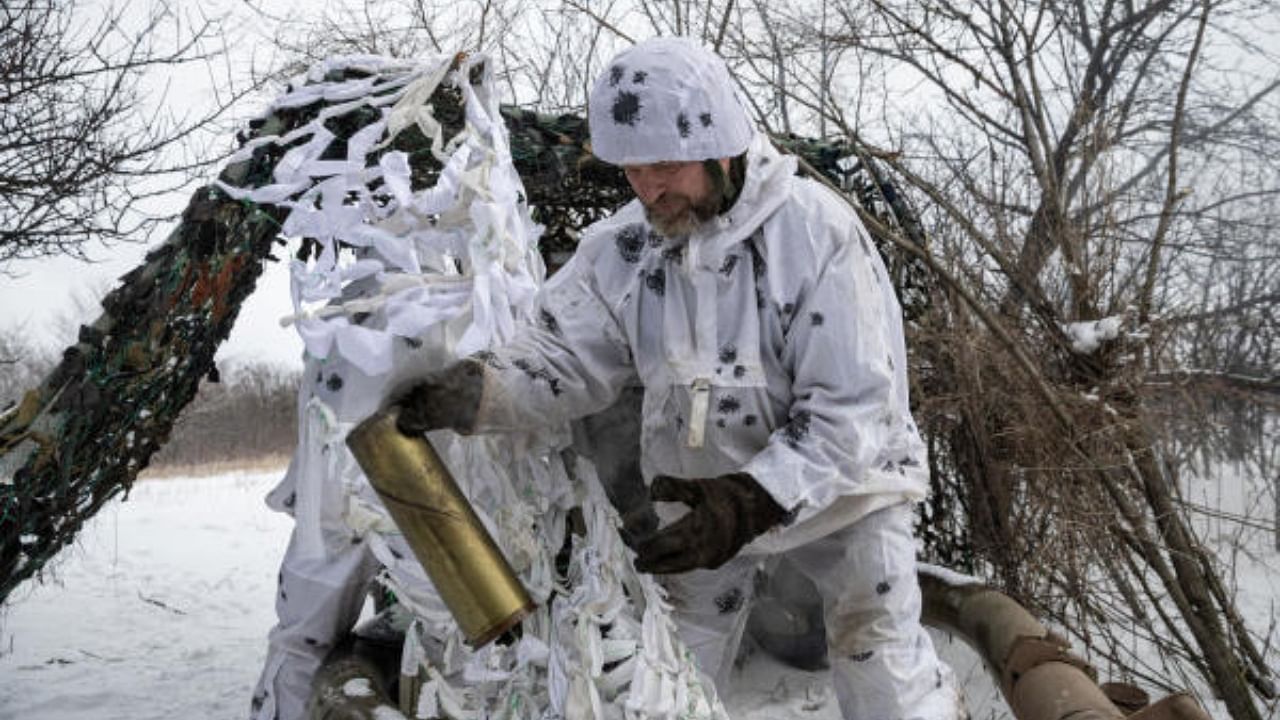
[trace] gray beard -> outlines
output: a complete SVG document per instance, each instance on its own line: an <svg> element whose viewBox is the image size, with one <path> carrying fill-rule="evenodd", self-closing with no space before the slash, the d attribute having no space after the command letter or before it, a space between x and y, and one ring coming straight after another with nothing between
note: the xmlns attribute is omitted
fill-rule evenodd
<svg viewBox="0 0 1280 720"><path fill-rule="evenodd" d="M720 202L708 199L704 202L694 205L671 219L663 219L658 217L645 206L645 216L650 225L660 234L668 238L687 237L716 216Z"/></svg>

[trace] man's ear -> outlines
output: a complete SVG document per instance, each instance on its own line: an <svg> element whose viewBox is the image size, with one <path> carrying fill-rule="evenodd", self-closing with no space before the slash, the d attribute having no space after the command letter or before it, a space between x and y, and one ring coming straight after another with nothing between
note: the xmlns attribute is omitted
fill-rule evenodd
<svg viewBox="0 0 1280 720"><path fill-rule="evenodd" d="M732 160L729 158L705 159L702 164L709 177L711 183L713 196L720 198L720 206L718 212L722 213L728 210L736 200L740 191L739 183L734 181L733 175L730 171Z"/></svg>

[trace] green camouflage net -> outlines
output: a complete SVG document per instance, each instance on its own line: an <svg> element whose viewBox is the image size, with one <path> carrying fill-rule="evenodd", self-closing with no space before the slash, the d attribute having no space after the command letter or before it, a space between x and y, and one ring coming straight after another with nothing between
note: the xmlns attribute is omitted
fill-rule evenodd
<svg viewBox="0 0 1280 720"><path fill-rule="evenodd" d="M181 411L194 397L201 379L215 372L214 356L276 246L284 244L277 231L288 213L283 207L237 201L211 186L195 192L177 228L103 300L101 318L81 328L79 338L46 380L0 414L0 604L25 580L39 573L109 499L127 490L168 437ZM572 253L579 228L609 214L632 196L621 172L589 154L586 120L574 115L550 116L507 106L502 111L511 135L512 153L537 221L547 227L540 246L549 267L557 267ZM922 245L918 223L893 189L877 179L873 168L851 148L796 138L778 142L854 197L885 226L898 229ZM927 274L921 265L901 257L882 236L877 240L898 286L908 318L919 314L927 300ZM256 146L251 159L228 166L219 178L233 187L256 188L270 183L275 164L289 147L269 143ZM286 133L315 119L326 104L318 102L304 107L279 110L251 123L240 142ZM408 152L415 182L433 183L440 168L422 134L410 127L386 149ZM344 157L346 138L367 123L374 107L358 105L324 123L336 136L325 156ZM460 129L463 117L458 90L443 85L431 99L447 138ZM305 240L299 254L305 256L312 248ZM337 80L359 74L349 69Z"/></svg>

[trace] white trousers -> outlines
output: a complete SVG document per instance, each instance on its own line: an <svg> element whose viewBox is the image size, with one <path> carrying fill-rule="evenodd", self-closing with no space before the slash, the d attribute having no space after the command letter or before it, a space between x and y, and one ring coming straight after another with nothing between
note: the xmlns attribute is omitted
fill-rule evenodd
<svg viewBox="0 0 1280 720"><path fill-rule="evenodd" d="M298 551L296 528L282 561L276 598L277 624L270 632L268 652L263 672L253 693L250 720L303 720L315 674L326 655L357 623L369 585L379 566L364 542L352 544L323 557L303 558Z"/></svg>
<svg viewBox="0 0 1280 720"><path fill-rule="evenodd" d="M786 559L815 583L822 598L832 679L842 716L849 720L955 720L962 711L951 670L936 656L931 639L919 621L922 599L917 578L911 504L904 503L873 512L844 529L784 553ZM664 576L682 638L697 658L703 672L712 678L722 696L727 696L730 675L750 610L756 569L761 557L738 557L716 569Z"/></svg>

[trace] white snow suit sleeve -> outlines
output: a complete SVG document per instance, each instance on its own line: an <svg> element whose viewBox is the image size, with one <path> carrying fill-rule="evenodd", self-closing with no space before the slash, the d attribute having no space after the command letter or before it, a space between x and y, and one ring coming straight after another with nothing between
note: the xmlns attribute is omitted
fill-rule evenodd
<svg viewBox="0 0 1280 720"><path fill-rule="evenodd" d="M792 401L786 421L771 435L766 446L743 466L798 521L806 520L842 498L883 494L902 495L905 476L914 474L917 486L924 452L909 416L900 310L884 268L864 228L841 201L822 191L818 212L809 214L807 222L827 226L805 228L814 236L834 239L826 248L816 247L820 269L808 287L801 287L784 341L781 360L792 378Z"/></svg>
<svg viewBox="0 0 1280 720"><path fill-rule="evenodd" d="M474 357L485 364L484 388L475 426L475 432L519 431L534 426L557 425L604 409L614 402L622 388L637 383L631 354L616 317L598 288L592 261L596 244L587 239L574 257L547 282L538 298L535 323L523 326L512 340L492 351L479 353Z"/></svg>

